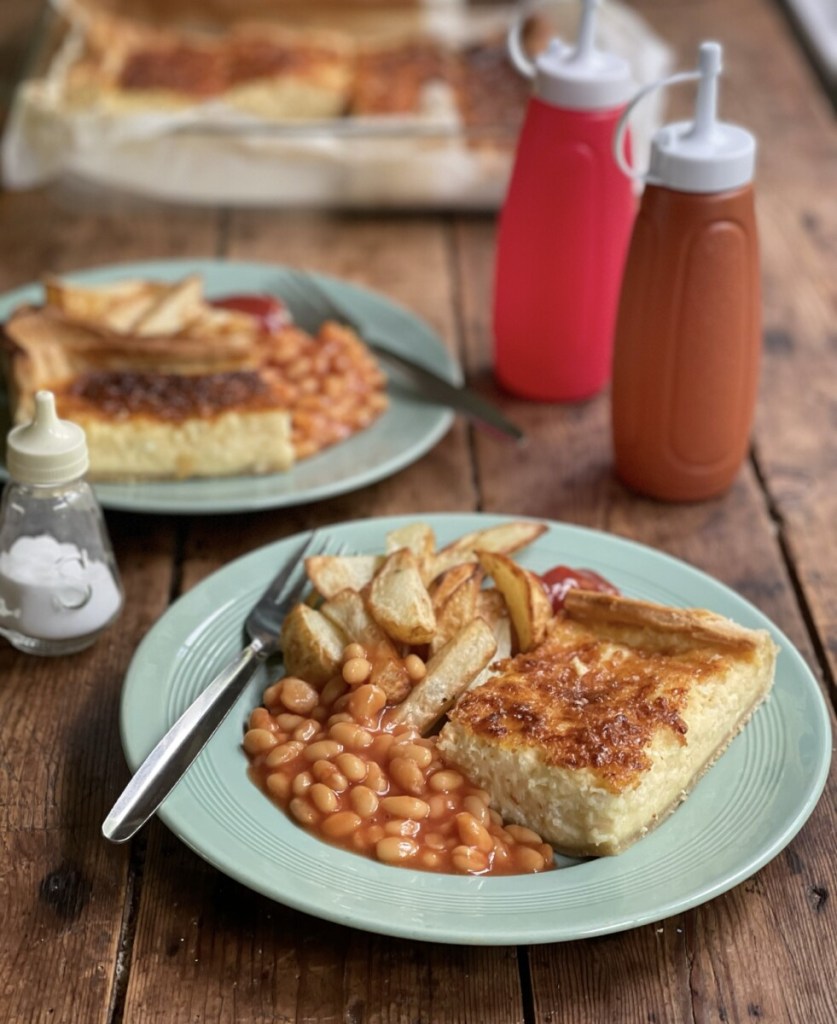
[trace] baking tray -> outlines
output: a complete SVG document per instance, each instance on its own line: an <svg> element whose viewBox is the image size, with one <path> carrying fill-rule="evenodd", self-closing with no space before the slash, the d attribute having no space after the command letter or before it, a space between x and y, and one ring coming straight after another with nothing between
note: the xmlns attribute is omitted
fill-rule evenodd
<svg viewBox="0 0 837 1024"><path fill-rule="evenodd" d="M505 35L518 8L500 4L470 4L455 0L384 4L379 0L359 0L336 7L287 0L266 10L263 0L252 0L252 6L217 0L202 5L136 0L131 4L90 0L60 0L51 6L30 71L16 93L2 148L3 181L8 188L30 188L58 178L81 179L88 184L158 199L203 205L495 210L502 203L529 92L505 54ZM265 109L241 109L214 95L188 103L149 102L115 110L94 92L82 104L67 85L86 48L86 34L93 18L113 18L211 39L235 30L236 20L257 18L292 32L334 33L359 52L393 49L405 41L468 60L467 103L449 80L432 78L423 83L413 109L360 112L348 107L324 116L290 117ZM666 72L670 62L667 48L634 12L613 2L601 8L599 43L630 58L639 85ZM573 37L578 11L566 3L538 14L537 35ZM401 66L389 65L393 94L398 90ZM657 113L652 103L643 113L649 131Z"/></svg>

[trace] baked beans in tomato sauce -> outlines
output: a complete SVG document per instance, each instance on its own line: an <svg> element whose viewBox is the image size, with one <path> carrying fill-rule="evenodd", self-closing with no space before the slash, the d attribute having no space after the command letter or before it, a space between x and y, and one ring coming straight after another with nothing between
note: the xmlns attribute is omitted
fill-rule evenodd
<svg viewBox="0 0 837 1024"><path fill-rule="evenodd" d="M264 705L252 711L243 741L253 780L300 825L332 844L389 864L436 872L478 875L503 875L542 872L554 866L553 851L533 830L507 823L489 805L489 795L440 758L434 737L423 737L411 726L389 722L386 692L369 681L373 662L356 642L343 651L342 670L319 691L301 678L286 676L265 690ZM406 668L414 683L422 678L423 664L413 653Z"/></svg>

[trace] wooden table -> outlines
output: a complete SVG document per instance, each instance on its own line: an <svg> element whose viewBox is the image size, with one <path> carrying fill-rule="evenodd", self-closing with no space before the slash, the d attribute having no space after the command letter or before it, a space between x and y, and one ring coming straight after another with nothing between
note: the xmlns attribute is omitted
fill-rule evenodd
<svg viewBox="0 0 837 1024"><path fill-rule="evenodd" d="M17 1024L297 1021L444 1022L789 1022L832 1024L837 1019L834 844L836 777L798 837L755 877L699 908L653 925L598 939L526 948L454 947L396 940L326 924L256 895L215 871L154 820L129 846L113 847L100 838L100 822L128 777L116 728L121 681L138 643L176 597L237 555L305 528L380 514L484 509L583 524L644 542L706 570L751 600L785 631L806 658L833 708L837 654L837 450L835 446L835 284L837 145L832 111L778 7L765 0L638 0L636 6L676 49L681 65L692 66L698 41L708 34L725 44L724 116L750 126L761 137L758 196L764 276L764 359L759 409L750 458L727 496L704 504L674 507L635 497L611 473L607 396L571 407L519 403L497 392L490 371L489 316L494 220L487 216L248 212L170 209L97 197L92 204L61 188L0 196L0 285L4 290L54 271L140 258L213 257L305 264L380 289L427 319L461 360L471 384L525 426L532 443L516 452L459 422L430 454L391 478L350 495L290 510L195 518L107 514L128 600L119 623L88 652L59 661L31 659L0 643L0 1019ZM1 12L8 87L34 25L30 5L5 4Z"/></svg>

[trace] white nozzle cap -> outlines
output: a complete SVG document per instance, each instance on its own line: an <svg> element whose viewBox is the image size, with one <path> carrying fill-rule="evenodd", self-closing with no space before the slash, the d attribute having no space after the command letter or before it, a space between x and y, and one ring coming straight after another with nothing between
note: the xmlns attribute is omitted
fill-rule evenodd
<svg viewBox="0 0 837 1024"><path fill-rule="evenodd" d="M690 122L679 122L662 127L652 138L650 163L646 181L685 192L713 193L739 187L750 182L754 175L756 145L754 136L742 127L717 121L717 80L722 68L722 48L717 42L704 42L699 49L699 79L694 120Z"/></svg>
<svg viewBox="0 0 837 1024"><path fill-rule="evenodd" d="M578 38L574 48L555 38L534 61L534 94L543 101L561 108L579 110L611 109L624 105L636 89L628 61L619 55L599 50L595 46L595 11L602 0L582 0L583 8Z"/></svg>
<svg viewBox="0 0 837 1024"><path fill-rule="evenodd" d="M84 474L88 467L88 452L84 430L78 424L58 419L53 392L42 390L35 395L35 416L31 423L15 427L10 431L7 441L7 469L11 478L22 483L38 485L58 485L76 479Z"/></svg>

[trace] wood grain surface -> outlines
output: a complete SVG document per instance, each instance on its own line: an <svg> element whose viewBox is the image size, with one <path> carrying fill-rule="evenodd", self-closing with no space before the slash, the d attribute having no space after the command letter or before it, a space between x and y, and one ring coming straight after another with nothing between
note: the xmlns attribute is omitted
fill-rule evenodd
<svg viewBox="0 0 837 1024"><path fill-rule="evenodd" d="M779 7L768 0L638 0L633 5L674 48L679 66L693 65L699 40L717 37L726 47L721 113L754 129L760 140L757 192L764 282L764 356L758 413L750 458L728 495L699 505L665 505L638 497L619 485L611 471L608 394L572 407L529 404L500 393L491 374L490 316L495 219L488 215L241 211L163 206L59 183L36 191L0 194L0 291L56 272L135 259L209 257L287 263L321 270L382 291L424 318L463 363L469 383L525 427L530 442L518 450L458 421L433 451L397 475L351 494L291 509L195 518L106 514L127 594L119 623L87 652L62 660L27 658L0 640L0 1021L12 1024L243 1024L279 1021L360 1024L711 1024L832 1024L837 1019L834 843L837 787L834 767L823 799L795 840L756 876L696 910L613 936L533 947L458 947L385 938L319 921L255 894L211 868L155 820L127 846L110 846L100 836L101 821L128 778L116 726L121 682L139 641L178 596L241 553L313 526L384 514L475 510L537 516L599 528L676 555L730 585L766 613L800 650L824 689L833 716L837 654L837 410L835 309L837 305L837 139L833 111ZM0 5L0 81L6 108L38 20L38 5ZM669 112L684 113L689 97L677 95Z"/></svg>

